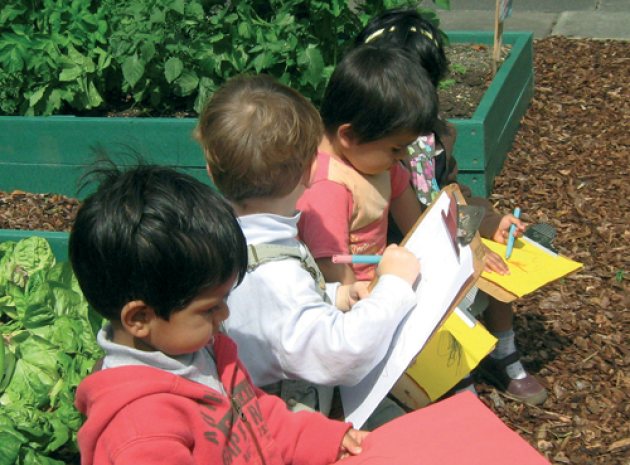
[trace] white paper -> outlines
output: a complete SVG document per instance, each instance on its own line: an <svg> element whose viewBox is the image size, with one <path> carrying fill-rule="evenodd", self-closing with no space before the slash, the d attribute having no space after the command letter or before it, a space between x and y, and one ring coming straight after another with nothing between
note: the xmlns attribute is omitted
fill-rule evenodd
<svg viewBox="0 0 630 465"><path fill-rule="evenodd" d="M405 245L411 251L419 258L422 277L416 290L418 304L399 325L385 358L356 386L341 386L341 394L346 420L352 423L355 428L360 428L424 346L431 335L446 313L462 287L474 272L471 246L459 247L460 254L458 259L441 214L448 211L451 199L443 191L434 203Z"/></svg>

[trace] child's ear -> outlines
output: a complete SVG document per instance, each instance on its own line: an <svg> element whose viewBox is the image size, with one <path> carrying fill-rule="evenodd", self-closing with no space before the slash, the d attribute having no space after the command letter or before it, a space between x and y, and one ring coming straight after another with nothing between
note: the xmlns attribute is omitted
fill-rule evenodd
<svg viewBox="0 0 630 465"><path fill-rule="evenodd" d="M357 138L350 123L346 123L341 125L337 128L337 136L338 140L342 147L342 148L347 149L357 144Z"/></svg>
<svg viewBox="0 0 630 465"><path fill-rule="evenodd" d="M121 323L126 332L137 338L145 338L149 333L151 321L157 317L153 308L147 305L142 301L129 301L123 308L121 315Z"/></svg>

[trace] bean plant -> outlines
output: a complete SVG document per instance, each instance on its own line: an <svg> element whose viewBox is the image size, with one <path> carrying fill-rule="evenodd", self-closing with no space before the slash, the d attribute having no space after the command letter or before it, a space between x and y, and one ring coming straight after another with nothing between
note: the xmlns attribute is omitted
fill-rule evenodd
<svg viewBox="0 0 630 465"><path fill-rule="evenodd" d="M5 0L0 8L0 115L100 114L124 110L151 116L199 112L207 98L229 77L244 73L265 73L274 76L318 103L333 68L352 39L373 15L392 7L418 5L416 0L365 0L353 6L345 0ZM432 0L438 7L449 8L449 0ZM434 12L427 12L435 20Z"/></svg>

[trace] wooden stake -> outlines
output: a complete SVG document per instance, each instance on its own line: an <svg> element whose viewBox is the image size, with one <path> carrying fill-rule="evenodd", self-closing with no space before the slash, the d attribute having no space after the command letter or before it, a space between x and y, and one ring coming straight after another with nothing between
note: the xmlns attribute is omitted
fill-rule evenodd
<svg viewBox="0 0 630 465"><path fill-rule="evenodd" d="M502 0L496 0L495 16L494 29L494 42L493 51L492 70L493 76L496 74L499 64L501 56L502 34L503 32L503 23L501 20L501 14Z"/></svg>

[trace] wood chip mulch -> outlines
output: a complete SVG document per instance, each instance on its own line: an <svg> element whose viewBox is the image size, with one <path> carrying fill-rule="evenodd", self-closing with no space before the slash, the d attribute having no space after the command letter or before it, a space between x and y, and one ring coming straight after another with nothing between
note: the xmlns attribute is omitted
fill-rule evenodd
<svg viewBox="0 0 630 465"><path fill-rule="evenodd" d="M562 253L585 264L582 270L520 300L516 305L517 341L527 367L543 381L551 394L540 408L513 402L487 384L477 385L481 398L512 428L518 432L555 464L590 465L630 465L630 379L628 373L630 362L630 264L627 244L630 240L629 176L630 156L630 42L581 40L551 37L535 41L535 97L524 119L491 197L500 211L509 212L516 206L521 207L525 222L549 222L558 229L556 243ZM34 196L18 192L0 195L0 228L67 230L78 205L76 201L55 196Z"/></svg>
<svg viewBox="0 0 630 465"><path fill-rule="evenodd" d="M518 343L526 364L548 387L551 395L541 407L525 406L507 399L489 386L480 386L481 397L503 420L549 458L553 464L594 465L630 464L630 304L630 256L628 246L630 239L630 85L630 42L578 40L553 37L535 41L535 97L525 116L491 197L500 211L508 212L519 205L527 222L546 222L554 225L559 233L555 243L562 253L584 264L584 269L517 302L515 324Z"/></svg>

